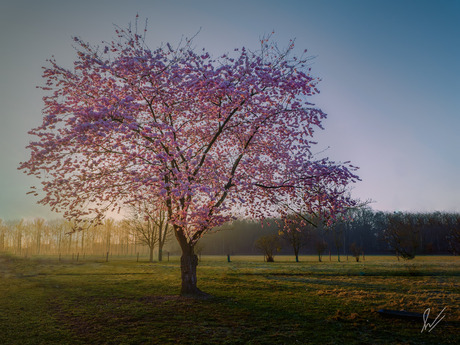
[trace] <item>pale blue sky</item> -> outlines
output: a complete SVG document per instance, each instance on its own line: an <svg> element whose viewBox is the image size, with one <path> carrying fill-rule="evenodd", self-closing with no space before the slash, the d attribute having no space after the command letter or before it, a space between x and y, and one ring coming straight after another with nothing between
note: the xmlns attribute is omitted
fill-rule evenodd
<svg viewBox="0 0 460 345"><path fill-rule="evenodd" d="M350 160L361 168L359 173L363 181L356 185L353 194L362 199L373 199L372 208L379 210L431 211L435 210L460 211L460 66L460 1L384 0L362 0L270 1L264 0L198 1L82 1L43 0L39 1L1 0L0 8L0 219L43 216L52 217L47 208L36 205L34 197L25 195L29 186L39 183L16 170L18 163L28 158L25 147L30 139L26 132L41 122L42 92L34 87L41 83L41 67L52 54L62 65L71 66L75 56L70 36L79 36L88 41L96 43L113 38L113 24L124 26L139 13L141 20L148 17L148 42L153 49L161 42L177 42L182 35L190 36L202 29L195 41L197 47L205 47L213 53L218 54L243 46L256 49L261 36L275 30L275 38L281 46L287 45L290 38L295 38L299 52L306 48L316 57L312 64L314 74L324 79L320 84L321 94L313 100L329 115L325 123L326 130L317 135L319 152L329 146L326 155L336 160Z"/></svg>

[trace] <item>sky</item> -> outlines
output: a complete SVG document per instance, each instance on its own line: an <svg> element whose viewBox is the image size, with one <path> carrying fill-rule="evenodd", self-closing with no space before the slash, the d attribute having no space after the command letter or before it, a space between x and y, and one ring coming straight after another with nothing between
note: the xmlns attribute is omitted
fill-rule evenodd
<svg viewBox="0 0 460 345"><path fill-rule="evenodd" d="M372 200L371 207L376 210L421 212L442 211L460 212L460 51L460 0L302 0L162 1L81 0L77 1L47 0L0 0L0 217L6 220L40 217L51 218L56 217L47 206L36 205L37 198L26 194L30 186L39 185L39 181L17 170L19 163L28 159L29 153L25 147L32 138L26 132L41 123L44 92L35 86L43 84L41 73L47 59L53 55L62 66L71 66L76 57L71 38L77 36L96 45L114 38L114 25L127 26L139 14L141 24L148 17L147 42L152 49L165 42L177 43L183 37L190 37L200 31L194 41L198 48L204 47L216 56L243 46L256 50L261 37L275 31L273 38L283 48L293 38L299 53L308 48L308 54L314 57L311 65L313 74L322 80L318 87L322 93L311 100L329 116L324 122L325 131L316 132L317 146L315 150L336 161L350 161L360 167L359 174L362 180L353 187L352 195L362 200Z"/></svg>

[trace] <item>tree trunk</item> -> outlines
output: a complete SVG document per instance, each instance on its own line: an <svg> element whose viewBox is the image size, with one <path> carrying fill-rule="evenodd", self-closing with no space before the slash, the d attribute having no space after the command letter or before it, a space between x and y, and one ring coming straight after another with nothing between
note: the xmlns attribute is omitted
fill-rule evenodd
<svg viewBox="0 0 460 345"><path fill-rule="evenodd" d="M205 298L211 296L201 291L197 286L197 276L196 271L198 263L198 258L194 251L194 244L189 243L180 229L176 229L175 233L182 250L181 263L181 279L182 281L180 294L183 296L188 296L192 297Z"/></svg>
<svg viewBox="0 0 460 345"><path fill-rule="evenodd" d="M163 255L162 254L162 246L160 243L158 251L158 261L161 262L162 260Z"/></svg>
<svg viewBox="0 0 460 345"><path fill-rule="evenodd" d="M41 239L41 234L40 229L37 234L37 255L40 255Z"/></svg>
<svg viewBox="0 0 460 345"><path fill-rule="evenodd" d="M154 248L155 247L151 246L149 248L149 262L153 262L153 256Z"/></svg>
<svg viewBox="0 0 460 345"><path fill-rule="evenodd" d="M181 258L181 276L182 280L181 291L181 295L198 295L202 292L197 288L197 279L196 270L198 263L198 258L194 251L192 246L190 246L189 250L185 251L183 250Z"/></svg>
<svg viewBox="0 0 460 345"><path fill-rule="evenodd" d="M168 223L164 224L165 222L165 220L164 220L160 222L158 233L158 244L159 248L158 255L158 261L161 262L163 257L163 247L165 243L167 234L168 232L168 227L169 227Z"/></svg>

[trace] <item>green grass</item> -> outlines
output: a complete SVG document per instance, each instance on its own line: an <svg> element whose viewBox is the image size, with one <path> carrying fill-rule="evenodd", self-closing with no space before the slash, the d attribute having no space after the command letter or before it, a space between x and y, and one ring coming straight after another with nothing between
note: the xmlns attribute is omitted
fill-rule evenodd
<svg viewBox="0 0 460 345"><path fill-rule="evenodd" d="M333 261L317 262L315 257L301 257L301 263L295 263L292 257L275 257L276 263L264 263L261 257L232 257L232 263L226 263L226 257L203 257L198 268L199 287L214 297L206 300L197 300L179 297L180 282L179 259L173 256L170 262L158 263L136 262L136 258L111 259L107 264L102 258L86 258L77 262L68 258L60 262L55 257L43 257L26 259L0 255L0 344L458 344L460 329L460 257L418 257L410 262L399 262L393 257L366 257L366 261L357 263L352 260L339 263ZM376 311L382 308L412 311L422 313L428 307L434 316L444 308L446 317L430 332L421 332L423 322L382 318Z"/></svg>

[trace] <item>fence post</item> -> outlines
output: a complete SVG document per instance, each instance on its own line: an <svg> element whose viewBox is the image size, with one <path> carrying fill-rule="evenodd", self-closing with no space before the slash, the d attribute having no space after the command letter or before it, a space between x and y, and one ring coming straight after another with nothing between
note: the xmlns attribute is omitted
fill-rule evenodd
<svg viewBox="0 0 460 345"><path fill-rule="evenodd" d="M109 254L109 252L107 252L106 255L106 262L108 262Z"/></svg>

